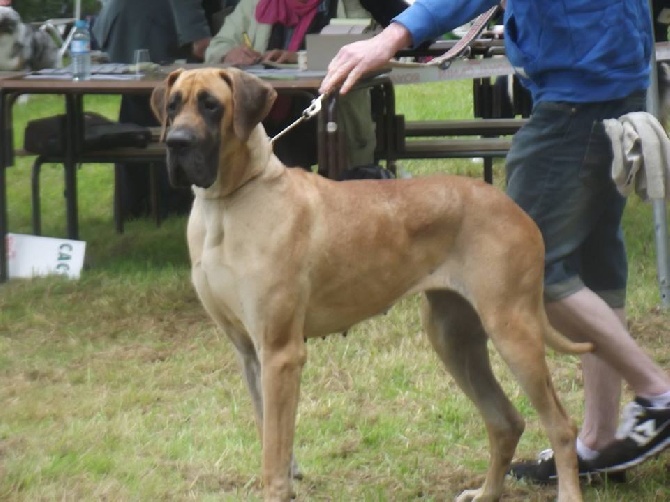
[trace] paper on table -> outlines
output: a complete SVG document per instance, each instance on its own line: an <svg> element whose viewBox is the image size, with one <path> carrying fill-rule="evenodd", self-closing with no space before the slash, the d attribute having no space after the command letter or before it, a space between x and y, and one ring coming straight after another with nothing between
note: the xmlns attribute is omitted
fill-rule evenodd
<svg viewBox="0 0 670 502"><path fill-rule="evenodd" d="M243 68L246 72L251 73L262 79L287 79L310 78L315 78L319 79L325 77L327 71L320 71L300 70L296 68L265 68L261 65L256 65Z"/></svg>
<svg viewBox="0 0 670 502"><path fill-rule="evenodd" d="M138 76L129 74L92 74L89 80L120 80L125 81L136 80L142 76ZM29 74L25 75L24 79L62 80L72 80L73 78L72 74L62 73L54 73L52 74Z"/></svg>

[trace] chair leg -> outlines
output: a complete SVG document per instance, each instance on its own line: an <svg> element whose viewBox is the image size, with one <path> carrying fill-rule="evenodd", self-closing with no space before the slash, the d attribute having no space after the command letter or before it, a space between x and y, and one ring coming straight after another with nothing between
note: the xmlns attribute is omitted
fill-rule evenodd
<svg viewBox="0 0 670 502"><path fill-rule="evenodd" d="M398 165L396 160L387 160L386 165L386 169L387 169L392 173L394 177L398 177Z"/></svg>
<svg viewBox="0 0 670 502"><path fill-rule="evenodd" d="M118 164L114 164L114 174L113 211L115 226L117 233L122 234L124 233L124 213L122 188L122 177L121 168Z"/></svg>
<svg viewBox="0 0 670 502"><path fill-rule="evenodd" d="M487 183L492 184L493 182L493 160L491 157L488 157L484 158L484 179Z"/></svg>
<svg viewBox="0 0 670 502"><path fill-rule="evenodd" d="M41 212L40 189L40 182L39 178L42 164L44 160L42 156L37 156L32 166L31 179L32 217L33 235L41 235Z"/></svg>
<svg viewBox="0 0 670 502"><path fill-rule="evenodd" d="M157 227L160 227L162 220L160 202L160 183L158 177L158 170L159 166L155 163L151 162L149 166L150 179L149 180L149 188L150 192L151 208Z"/></svg>

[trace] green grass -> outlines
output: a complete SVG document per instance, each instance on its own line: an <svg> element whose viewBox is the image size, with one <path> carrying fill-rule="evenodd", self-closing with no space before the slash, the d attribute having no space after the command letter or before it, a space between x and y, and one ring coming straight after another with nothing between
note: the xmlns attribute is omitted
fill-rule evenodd
<svg viewBox="0 0 670 502"><path fill-rule="evenodd" d="M87 267L78 281L49 278L12 282L0 287L0 501L55 501L260 500L260 448L253 423L250 402L239 374L232 346L207 318L190 285L185 238L185 218L169 217L159 229L150 221L130 221L123 236L115 234L112 217L112 168L108 165L85 165L79 172L81 238L87 241ZM409 297L386 314L356 326L346 338L339 336L308 342L309 359L304 372L295 451L306 477L296 484L298 500L334 501L447 500L481 482L487 465L487 438L477 413L440 366L420 329L416 297ZM663 367L670 367L669 314L659 307L651 207L631 197L624 222L631 264L628 306L633 333ZM458 82L397 88L398 109L410 119L471 117L470 84ZM670 473L667 454L632 471L625 486L598 484L583 488L589 501L668 501ZM14 232L30 232L30 159L21 159L8 172L10 229ZM497 356L493 354L495 368L508 394L528 420L517 454L528 457L548 445L534 412ZM46 235L64 236L63 168L50 166L42 172L43 227ZM549 360L557 389L571 415L578 421L583 413L579 360L550 353ZM438 170L481 176L481 163L465 160L403 162L402 168L416 176ZM35 97L15 108L17 146L26 120L61 111L59 98ZM504 500L553 501L556 489L508 482ZM119 103L115 98L90 98L86 106L114 118ZM502 163L496 163L496 181L500 184Z"/></svg>

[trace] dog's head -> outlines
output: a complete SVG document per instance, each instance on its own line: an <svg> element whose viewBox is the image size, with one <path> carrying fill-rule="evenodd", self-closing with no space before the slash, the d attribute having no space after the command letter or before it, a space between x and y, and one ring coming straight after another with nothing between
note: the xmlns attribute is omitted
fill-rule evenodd
<svg viewBox="0 0 670 502"><path fill-rule="evenodd" d="M21 46L19 42L19 34L21 23L20 15L10 7L0 7L0 70L20 70L24 63L21 52Z"/></svg>
<svg viewBox="0 0 670 502"><path fill-rule="evenodd" d="M5 34L13 35L17 31L21 21L20 15L16 11L10 7L0 6L0 35L7 35Z"/></svg>
<svg viewBox="0 0 670 502"><path fill-rule="evenodd" d="M226 69L205 68L194 70L178 70L170 74L162 84L154 90L151 100L152 109L163 127L164 138L167 146L167 162L170 181L175 186L193 185L208 189L217 180L223 165L222 159L231 157L249 148L246 144L254 128L266 117L276 97L276 93L272 87L255 76L234 68Z"/></svg>

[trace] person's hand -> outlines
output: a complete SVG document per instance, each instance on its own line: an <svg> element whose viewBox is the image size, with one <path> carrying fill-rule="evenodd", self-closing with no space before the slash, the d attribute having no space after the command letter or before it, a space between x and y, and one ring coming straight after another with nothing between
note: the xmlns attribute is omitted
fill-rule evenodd
<svg viewBox="0 0 670 502"><path fill-rule="evenodd" d="M319 91L324 94L331 92L340 86L340 94L346 94L351 88L364 74L383 67L388 64L397 51L410 45L412 41L410 33L404 26L397 23L392 23L376 36L370 39L353 43L342 47L329 64L327 74L322 83Z"/></svg>
<svg viewBox="0 0 670 502"><path fill-rule="evenodd" d="M201 39L193 42L191 50L193 55L194 56L202 61L204 58L205 52L210 42L211 38L207 38Z"/></svg>
<svg viewBox="0 0 670 502"><path fill-rule="evenodd" d="M262 60L267 61L278 63L297 63L298 59L297 57L297 53L285 50L275 49L269 51L265 53Z"/></svg>
<svg viewBox="0 0 670 502"><path fill-rule="evenodd" d="M258 63L261 59L261 54L246 46L241 45L233 48L223 57L222 62L235 66L249 66Z"/></svg>

